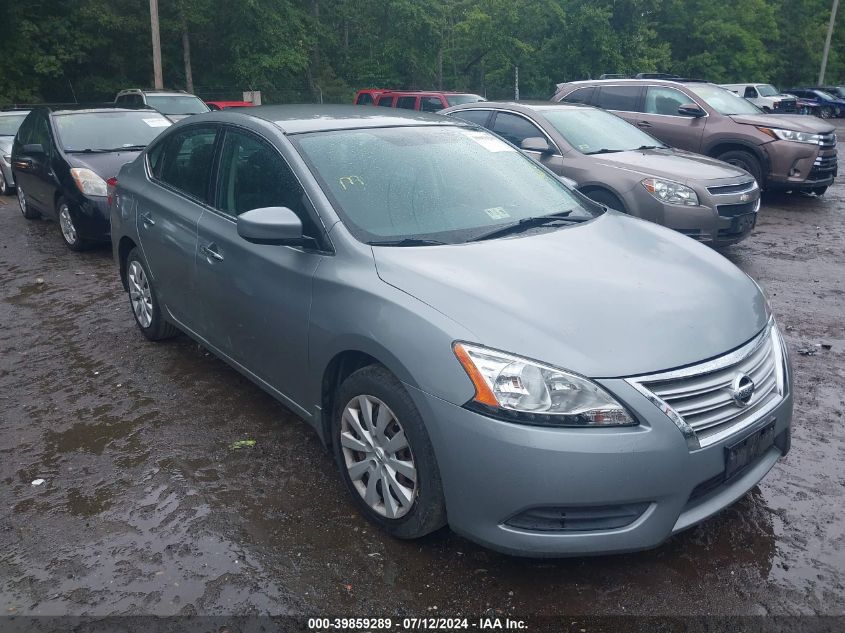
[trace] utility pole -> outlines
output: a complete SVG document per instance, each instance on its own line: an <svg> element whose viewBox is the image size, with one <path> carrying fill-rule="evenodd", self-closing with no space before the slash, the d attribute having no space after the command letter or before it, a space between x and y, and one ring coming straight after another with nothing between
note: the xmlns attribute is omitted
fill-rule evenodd
<svg viewBox="0 0 845 633"><path fill-rule="evenodd" d="M520 96L519 91L519 73L518 66L515 66L515 72L514 79L515 83L514 86L515 94L515 98L514 96L515 101L519 101Z"/></svg>
<svg viewBox="0 0 845 633"><path fill-rule="evenodd" d="M159 27L158 4L158 0L150 0L150 10L153 54L154 78L154 89L163 89L161 50Z"/></svg>
<svg viewBox="0 0 845 633"><path fill-rule="evenodd" d="M823 53L818 83L819 86L823 85L831 42L839 0L834 0L832 5L831 14L826 37Z"/></svg>

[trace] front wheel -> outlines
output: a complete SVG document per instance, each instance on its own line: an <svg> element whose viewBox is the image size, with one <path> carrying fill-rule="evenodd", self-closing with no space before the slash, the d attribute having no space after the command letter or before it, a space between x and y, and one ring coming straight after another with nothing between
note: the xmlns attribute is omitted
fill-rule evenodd
<svg viewBox="0 0 845 633"><path fill-rule="evenodd" d="M439 471L432 446L423 421L414 403L401 383L381 365L371 365L355 372L343 382L335 398L336 405L332 420L332 440L335 457L344 481L355 503L367 519L395 537L405 539L419 538L446 525L446 512Z"/></svg>
<svg viewBox="0 0 845 633"><path fill-rule="evenodd" d="M24 218L29 219L37 219L40 215L38 212L31 208L27 197L22 187L18 186L17 189L17 196L21 212Z"/></svg>
<svg viewBox="0 0 845 633"><path fill-rule="evenodd" d="M592 200L606 207L625 213L627 212L625 207L621 200L614 194L608 191L600 189L595 189L584 192L585 195Z"/></svg>
<svg viewBox="0 0 845 633"><path fill-rule="evenodd" d="M761 189L763 188L762 175L762 170L760 162L754 155L749 152L741 150L732 150L717 156L718 159L740 168L752 175Z"/></svg>
<svg viewBox="0 0 845 633"><path fill-rule="evenodd" d="M0 168L0 196L7 196L10 192L10 188L3 172Z"/></svg>
<svg viewBox="0 0 845 633"><path fill-rule="evenodd" d="M125 270L126 283L129 293L130 304L136 324L146 338L153 341L165 339L175 335L179 332L163 315L155 288L140 250L136 247L131 250L127 258Z"/></svg>
<svg viewBox="0 0 845 633"><path fill-rule="evenodd" d="M88 247L88 242L82 239L79 235L73 215L67 202L63 199L59 199L56 209L59 222L60 233L65 243L70 250L75 251L81 251Z"/></svg>

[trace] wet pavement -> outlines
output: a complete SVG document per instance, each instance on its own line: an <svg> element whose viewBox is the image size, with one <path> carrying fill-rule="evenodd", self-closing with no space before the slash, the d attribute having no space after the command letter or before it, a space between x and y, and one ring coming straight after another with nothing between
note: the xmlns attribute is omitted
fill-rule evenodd
<svg viewBox="0 0 845 633"><path fill-rule="evenodd" d="M492 608L504 614L845 614L845 205L845 187L834 186L823 199L780 194L766 197L754 237L723 252L765 288L790 347L795 373L795 413L792 450L759 486L727 511L651 551L622 556L546 561L516 559L482 549L445 529L415 543L392 540L360 518L344 491L333 462L312 431L275 401L185 336L157 344L147 342L137 331L107 248L74 254L63 246L56 223L24 220L12 196L0 201L0 614L189 614L476 615ZM232 449L233 441L255 439L255 446Z"/></svg>

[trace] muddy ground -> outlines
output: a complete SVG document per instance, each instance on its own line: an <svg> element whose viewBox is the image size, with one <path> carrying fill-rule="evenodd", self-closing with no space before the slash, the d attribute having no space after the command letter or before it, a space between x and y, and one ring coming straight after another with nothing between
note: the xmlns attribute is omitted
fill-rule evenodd
<svg viewBox="0 0 845 633"><path fill-rule="evenodd" d="M788 195L767 195L754 236L723 253L764 286L788 341L795 371L795 413L792 451L758 487L726 512L648 552L622 556L551 561L521 560L484 550L445 529L418 542L398 542L377 531L359 517L343 489L333 463L313 433L275 401L184 336L155 345L138 334L107 248L74 255L63 246L56 223L24 220L13 197L0 198L0 607L3 614L357 614L476 615L490 608L517 614L845 614L845 185L837 185L823 199ZM231 443L252 438L256 446L232 451Z"/></svg>

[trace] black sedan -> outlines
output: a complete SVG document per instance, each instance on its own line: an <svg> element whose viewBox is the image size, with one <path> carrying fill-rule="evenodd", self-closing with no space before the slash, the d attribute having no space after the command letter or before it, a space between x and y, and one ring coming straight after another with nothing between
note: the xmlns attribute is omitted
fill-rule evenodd
<svg viewBox="0 0 845 633"><path fill-rule="evenodd" d="M143 148L172 123L156 111L113 108L71 108L42 106L32 110L19 129L12 148L12 164L21 211L25 218L33 219L42 215L58 220L61 235L70 250L81 250L91 243L110 239L107 181L116 175L124 164L133 160Z"/></svg>

